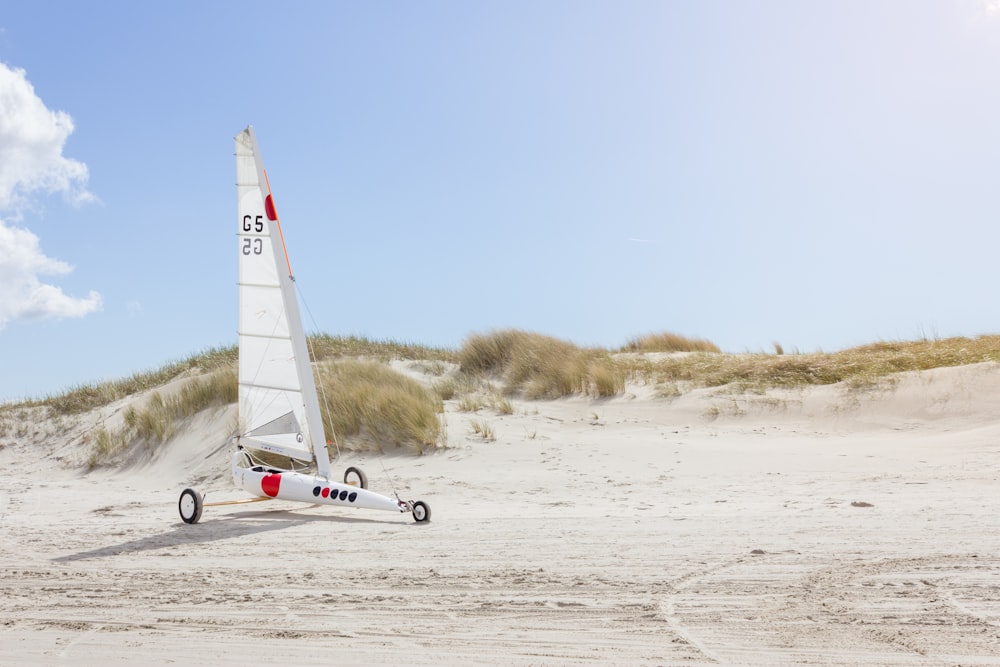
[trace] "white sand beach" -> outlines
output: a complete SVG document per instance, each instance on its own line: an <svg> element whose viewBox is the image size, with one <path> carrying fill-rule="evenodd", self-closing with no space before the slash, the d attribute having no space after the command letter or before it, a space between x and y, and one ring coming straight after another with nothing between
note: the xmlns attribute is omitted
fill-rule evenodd
<svg viewBox="0 0 1000 667"><path fill-rule="evenodd" d="M429 502L434 513L430 524L415 524L410 516L276 502L206 508L200 524L186 525L177 516L178 493L188 485L202 489L211 501L245 497L230 482L226 436L234 419L228 411L197 417L175 440L120 470L84 472L86 429L119 418L124 402L80 418L35 424L27 411L1 441L0 662L5 665L581 665L1000 665L1000 365L990 363L902 375L883 391L863 392L835 385L753 396L703 388L669 401L636 384L622 398L513 401L515 414L465 413L446 402L447 447L429 454L347 455L334 466L363 465L374 490ZM470 429L471 420L490 423L497 439L488 442Z"/></svg>

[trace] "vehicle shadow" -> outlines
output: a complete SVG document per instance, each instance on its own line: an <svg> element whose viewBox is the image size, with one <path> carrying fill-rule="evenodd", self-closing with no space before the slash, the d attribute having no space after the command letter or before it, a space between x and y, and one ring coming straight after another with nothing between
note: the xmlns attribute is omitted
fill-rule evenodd
<svg viewBox="0 0 1000 667"><path fill-rule="evenodd" d="M178 521L172 525L170 530L161 533L54 558L53 562L65 563L159 550L186 545L209 543L235 539L267 532L287 529L304 524L321 523L352 524L393 523L402 527L409 524L397 518L393 521L374 518L361 518L340 516L329 514L312 514L296 509L275 509L232 512L194 524L188 524Z"/></svg>

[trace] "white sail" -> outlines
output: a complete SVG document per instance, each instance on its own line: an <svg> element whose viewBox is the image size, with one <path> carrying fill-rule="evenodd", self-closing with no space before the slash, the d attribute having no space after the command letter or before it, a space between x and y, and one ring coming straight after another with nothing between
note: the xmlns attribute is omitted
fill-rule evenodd
<svg viewBox="0 0 1000 667"><path fill-rule="evenodd" d="M239 384L240 442L243 446L285 455L299 460L315 462L319 475L330 478L329 459L314 381L294 288L294 281L275 209L252 127L248 127L235 138L237 164L239 265Z"/></svg>

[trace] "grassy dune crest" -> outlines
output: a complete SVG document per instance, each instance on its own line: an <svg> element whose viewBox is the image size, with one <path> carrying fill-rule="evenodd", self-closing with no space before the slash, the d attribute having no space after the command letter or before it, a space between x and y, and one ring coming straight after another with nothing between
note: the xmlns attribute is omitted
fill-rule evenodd
<svg viewBox="0 0 1000 667"><path fill-rule="evenodd" d="M135 447L155 447L170 439L184 421L204 410L213 407L223 407L237 400L236 368L226 368L210 374L190 379L174 394L166 398L159 392L152 393L143 406L138 409L131 407L126 410L123 425L116 429L98 428L94 434L92 448L88 463L91 468L117 459Z"/></svg>
<svg viewBox="0 0 1000 667"><path fill-rule="evenodd" d="M65 415L79 414L140 392L157 388L187 373L196 374L210 373L225 368L234 368L237 360L237 347L232 346L208 349L181 361L168 364L157 370L141 372L123 379L75 387L61 394L34 401L28 401L25 405L46 405L56 414Z"/></svg>
<svg viewBox="0 0 1000 667"><path fill-rule="evenodd" d="M731 386L735 389L760 392L770 388L783 388L844 383L848 388L859 389L877 386L896 373L993 361L1000 362L1000 336L992 335L973 338L957 337L944 339L903 342L880 342L831 353L791 354L778 355L759 353L728 354L698 353L654 360L636 359L624 361L635 375L661 383L678 383L690 387L712 387Z"/></svg>
<svg viewBox="0 0 1000 667"><path fill-rule="evenodd" d="M658 385L657 395L670 400L696 387L727 387L734 391L763 393L770 389L841 383L848 389L886 387L897 373L986 362L1000 363L1000 335L872 343L832 353L784 354L747 353L721 353L712 342L665 333L637 337L614 352L599 348L584 348L550 336L513 329L470 335L458 351L411 344L351 337L314 336L309 340L313 355L321 361L316 368L327 431L338 435L343 446L355 449L381 449L385 444L423 451L443 441L440 419L444 400L457 400L459 410L473 412L487 405L502 415L513 409L503 396L519 395L530 400L582 395L598 398L624 394L627 380ZM142 406L127 409L121 428L95 430L90 466L123 460L135 447L154 447L170 439L185 420L203 410L236 402L236 346L211 349L157 370L140 373L121 380L74 388L60 395L0 407L0 434L21 433L26 409L43 409L51 419L61 419L110 404L137 393L154 391ZM385 365L391 359L427 360L428 373L439 377L429 389ZM168 394L155 391L185 375L184 385ZM444 375L448 364L458 362L459 370ZM678 352L683 354L652 354L648 352Z"/></svg>

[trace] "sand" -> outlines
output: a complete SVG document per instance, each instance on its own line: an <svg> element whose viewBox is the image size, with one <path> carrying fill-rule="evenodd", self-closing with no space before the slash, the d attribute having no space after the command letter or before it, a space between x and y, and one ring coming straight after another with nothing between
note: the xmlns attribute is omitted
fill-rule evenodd
<svg viewBox="0 0 1000 667"><path fill-rule="evenodd" d="M207 491L209 501L244 497L228 480L226 432L233 420L229 411L198 417L170 445L143 454L122 470L84 473L85 431L97 423L114 423L126 401L82 418L35 424L29 413L1 439L0 662L5 665L238 665L261 664L332 665L1000 665L1000 513L996 512L1000 453L1000 365L980 365L901 375L893 385L865 392L837 386L753 396L702 389L672 400L655 397L653 387L630 385L628 395L610 400L515 401L514 414L464 413L447 404L448 447L426 455L345 456L336 466L363 465L375 490L427 501L434 511L430 524L417 524L407 515L272 502L206 509L200 524L187 526L177 517L177 495L188 485ZM487 442L471 430L471 420L489 423L497 439Z"/></svg>

